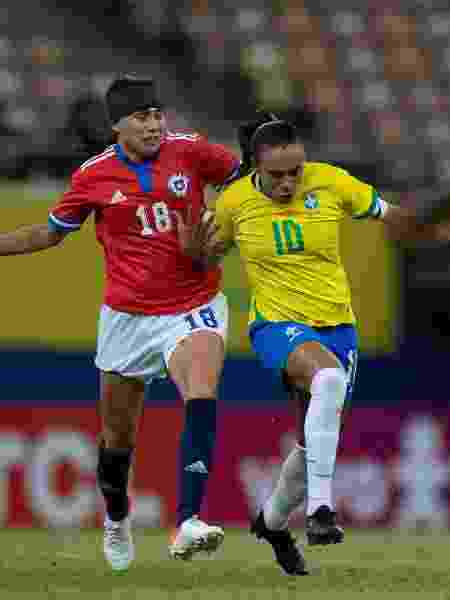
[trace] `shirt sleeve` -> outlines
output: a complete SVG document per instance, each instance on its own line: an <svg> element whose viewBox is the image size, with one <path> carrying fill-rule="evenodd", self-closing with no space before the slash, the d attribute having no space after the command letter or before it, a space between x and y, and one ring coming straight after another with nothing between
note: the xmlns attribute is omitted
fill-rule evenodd
<svg viewBox="0 0 450 600"><path fill-rule="evenodd" d="M381 197L374 187L352 176L345 171L341 171L337 179L337 185L339 194L342 199L344 211L354 219L377 218L381 215Z"/></svg>
<svg viewBox="0 0 450 600"><path fill-rule="evenodd" d="M217 236L223 241L231 244L234 243L234 232L233 213L227 201L228 192L224 191L219 195L215 203L215 221L219 228Z"/></svg>
<svg viewBox="0 0 450 600"><path fill-rule="evenodd" d="M48 224L50 230L62 233L69 233L73 231L79 230L90 214L95 209L92 199L92 193L86 177L78 170L72 177L71 184L69 188L49 214Z"/></svg>
<svg viewBox="0 0 450 600"><path fill-rule="evenodd" d="M239 171L240 161L236 156L223 145L210 143L205 138L200 138L196 144L196 163L202 176L207 183L218 186L222 186L226 185L234 179Z"/></svg>

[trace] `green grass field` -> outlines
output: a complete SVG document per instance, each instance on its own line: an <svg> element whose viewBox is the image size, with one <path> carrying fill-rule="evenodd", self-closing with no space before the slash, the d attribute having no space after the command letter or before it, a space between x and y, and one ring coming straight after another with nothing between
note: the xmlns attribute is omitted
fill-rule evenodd
<svg viewBox="0 0 450 600"><path fill-rule="evenodd" d="M281 574L273 560L270 547L265 544L258 544L246 532L228 531L224 546L214 558L197 559L190 563L174 562L167 557L167 533L153 530L139 531L136 535L138 559L127 573L120 575L111 573L101 554L101 532L92 530L57 532L42 530L2 530L1 534L1 558L0 599L60 600L78 596L84 600L164 600L168 599L193 600L251 599L262 600L289 598L320 599L356 599L362 591L366 600L425 598L450 599L449 535L411 535L396 533L370 533L348 532L345 545L307 549L307 556L311 572L309 577L290 578Z"/></svg>

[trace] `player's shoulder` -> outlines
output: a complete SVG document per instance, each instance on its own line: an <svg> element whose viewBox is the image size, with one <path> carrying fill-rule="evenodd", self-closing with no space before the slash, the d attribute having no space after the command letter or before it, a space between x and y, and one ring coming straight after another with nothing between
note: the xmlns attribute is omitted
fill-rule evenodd
<svg viewBox="0 0 450 600"><path fill-rule="evenodd" d="M322 162L306 162L304 169L304 178L307 179L313 183L317 183L321 185L333 184L340 179L349 177L349 172L342 168L330 163Z"/></svg>
<svg viewBox="0 0 450 600"><path fill-rule="evenodd" d="M207 139L202 135L196 132L174 131L168 131L165 135L161 146L162 150L161 156L176 156L182 161L186 160L190 163L202 155L205 149L208 145Z"/></svg>
<svg viewBox="0 0 450 600"><path fill-rule="evenodd" d="M169 145L172 147L185 147L189 148L207 142L206 138L202 135L194 131L175 131L171 130L167 131L164 137L164 143Z"/></svg>
<svg viewBox="0 0 450 600"><path fill-rule="evenodd" d="M252 173L234 180L221 191L220 196L221 201L229 205L235 205L245 200L254 189L252 182Z"/></svg>
<svg viewBox="0 0 450 600"><path fill-rule="evenodd" d="M110 145L102 152L94 155L81 164L76 170L72 176L76 178L89 178L94 177L106 169L110 167L111 161L116 160L116 154L114 145Z"/></svg>

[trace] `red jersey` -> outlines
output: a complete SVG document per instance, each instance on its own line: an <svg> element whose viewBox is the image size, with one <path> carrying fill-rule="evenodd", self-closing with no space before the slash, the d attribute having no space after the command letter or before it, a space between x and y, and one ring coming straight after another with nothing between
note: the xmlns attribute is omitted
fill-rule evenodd
<svg viewBox="0 0 450 600"><path fill-rule="evenodd" d="M71 186L51 212L49 218L49 226L60 231L78 230L91 213L95 213L96 235L104 250L106 274L105 304L122 312L153 315L185 312L207 302L220 290L221 269L202 270L195 267L192 260L181 252L177 236L175 211L184 210L191 203L194 217L198 217L204 206L204 189L207 184L223 184L238 166L237 158L221 145L211 144L198 135L168 133L162 141L157 157L138 164L129 160L120 145L114 145L85 162L73 175Z"/></svg>

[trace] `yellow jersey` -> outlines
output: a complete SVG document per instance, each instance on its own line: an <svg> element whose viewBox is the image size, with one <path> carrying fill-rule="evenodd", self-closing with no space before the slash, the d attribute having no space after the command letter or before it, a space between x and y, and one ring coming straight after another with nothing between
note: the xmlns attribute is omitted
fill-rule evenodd
<svg viewBox="0 0 450 600"><path fill-rule="evenodd" d="M347 214L357 219L371 216L376 218L381 212L379 196L374 188L352 176L345 170L326 163L305 162L302 178L290 203L284 204L274 201L257 189L253 173L233 183L218 196L215 208L220 237L237 245L247 272L251 295L249 322L261 319L272 321L294 321L317 327L331 326L355 322L349 285L339 252L339 224Z"/></svg>

